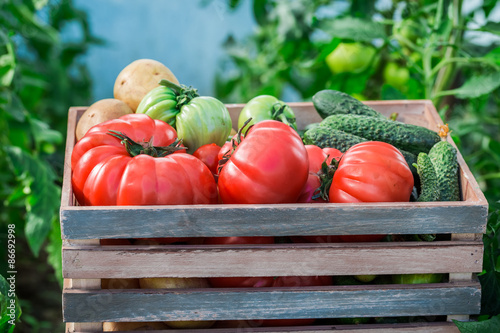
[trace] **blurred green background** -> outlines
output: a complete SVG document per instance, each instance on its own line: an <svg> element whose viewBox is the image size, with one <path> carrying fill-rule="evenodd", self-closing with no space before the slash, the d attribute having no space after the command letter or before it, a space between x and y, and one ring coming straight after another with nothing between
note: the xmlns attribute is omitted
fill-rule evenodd
<svg viewBox="0 0 500 333"><path fill-rule="evenodd" d="M15 223L18 312L19 318L15 332L63 332L61 317L61 243L58 216L68 107L78 105L88 105L100 99L112 97L112 86L120 70L135 59L152 58L162 62L173 71L182 83L195 86L204 94L212 95L227 103L244 102L260 94L271 94L285 101L308 101L316 91L327 88L344 91L362 100L397 99L431 99L452 132L452 136L490 203L488 230L484 237L485 248L484 271L479 277L483 287L482 314L478 319L492 324L500 312L500 253L498 240L500 199L500 4L495 1L432 1L420 0L394 1L260 0L144 1L0 0L0 221L2 258L7 258L7 225ZM12 332L6 322L6 283L0 277L0 332ZM1 259L0 272L5 278L8 261Z"/></svg>

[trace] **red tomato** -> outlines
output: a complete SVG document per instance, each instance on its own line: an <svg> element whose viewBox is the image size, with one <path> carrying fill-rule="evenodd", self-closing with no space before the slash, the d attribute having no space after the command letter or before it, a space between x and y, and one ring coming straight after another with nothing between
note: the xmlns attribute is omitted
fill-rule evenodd
<svg viewBox="0 0 500 333"><path fill-rule="evenodd" d="M382 240L386 235L327 235L323 236L322 234L317 236L294 236L292 240L297 243L301 242L322 243L328 243L349 242L377 242Z"/></svg>
<svg viewBox="0 0 500 333"><path fill-rule="evenodd" d="M320 179L318 175L310 172L306 183L297 201L299 203L323 203L328 202L319 196L316 200L312 198L316 193L321 184Z"/></svg>
<svg viewBox="0 0 500 333"><path fill-rule="evenodd" d="M221 288L239 288L262 287L270 287L274 281L274 277L219 277L215 278L209 278L209 281L212 287ZM211 237L209 238L205 238L204 243L207 244L270 244L274 243L274 237Z"/></svg>
<svg viewBox="0 0 500 333"><path fill-rule="evenodd" d="M294 287L317 286L325 286L333 284L333 280L331 276L284 276L282 277L277 277L274 282L272 286L275 287ZM255 326L300 326L309 325L313 323L316 319L272 319L270 320L255 320L249 321L250 325Z"/></svg>
<svg viewBox="0 0 500 333"><path fill-rule="evenodd" d="M274 277L215 277L208 279L212 287L217 288L244 288L265 287L269 287L273 285Z"/></svg>
<svg viewBox="0 0 500 333"><path fill-rule="evenodd" d="M218 163L219 159L218 158L218 154L221 149L222 148L214 143L210 144L207 144L200 147L192 154L202 161L210 170L213 174L217 174Z"/></svg>
<svg viewBox="0 0 500 333"><path fill-rule="evenodd" d="M177 137L175 130L165 122L154 120L144 114L131 114L93 126L75 146L72 155L72 182L74 194L81 205L141 205L202 204L217 203L217 189L215 181L209 169L199 159L184 153L172 154L161 157L153 157L145 153L153 154L151 145L158 148L156 152L162 154L161 148L173 144ZM112 136L110 130L119 132L127 136L136 143ZM128 142L122 145L122 140Z"/></svg>
<svg viewBox="0 0 500 333"><path fill-rule="evenodd" d="M316 199L311 199L316 193L321 184L319 176L316 174L322 169L322 163L326 161L327 165L331 163L332 159L339 159L343 155L339 150L332 148L325 148L321 149L320 147L313 145L304 145L307 151L309 163L309 174L305 185L297 201L299 203L325 203L327 201L320 197Z"/></svg>
<svg viewBox="0 0 500 333"><path fill-rule="evenodd" d="M335 158L335 159L339 160L342 155L340 151L334 148L321 148L317 146L313 145L305 145L308 154L309 164L309 172L316 173L320 171L322 164L326 160L327 164L330 164L331 160Z"/></svg>
<svg viewBox="0 0 500 333"><path fill-rule="evenodd" d="M274 237L256 237L250 236L252 237L208 237L204 239L204 244L208 244L212 245L217 244L274 244Z"/></svg>
<svg viewBox="0 0 500 333"><path fill-rule="evenodd" d="M244 138L221 169L219 176L219 192L223 203L230 204L257 204L280 203L291 203L296 202L308 178L308 161L307 152L299 135L289 126L281 122L272 120L265 120L254 125L249 129Z"/></svg>
<svg viewBox="0 0 500 333"><path fill-rule="evenodd" d="M340 203L363 202L400 202L409 201L414 183L413 176L409 167L403 156L398 149L388 143L373 141L368 141L357 144L353 146L344 154L334 175L329 193L329 198L330 202Z"/></svg>

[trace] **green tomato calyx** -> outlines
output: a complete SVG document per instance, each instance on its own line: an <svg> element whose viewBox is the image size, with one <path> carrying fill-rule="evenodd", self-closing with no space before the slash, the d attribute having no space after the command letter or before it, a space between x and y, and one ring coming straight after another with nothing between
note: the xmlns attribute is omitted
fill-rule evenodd
<svg viewBox="0 0 500 333"><path fill-rule="evenodd" d="M162 79L159 84L165 86L169 88L176 94L176 98L177 104L176 108L180 110L184 105L189 103L193 99L200 96L197 90L191 86L182 85L182 84L178 85L166 79Z"/></svg>
<svg viewBox="0 0 500 333"><path fill-rule="evenodd" d="M296 119L293 113L293 111L287 104L280 102L278 102L273 105L272 110L272 119L280 121L296 130L297 130L296 123Z"/></svg>
<svg viewBox="0 0 500 333"><path fill-rule="evenodd" d="M218 173L219 175L223 167L229 160L234 152L250 129L253 125L251 125L247 128L246 128L249 123L251 122L252 118L248 118L243 125L233 137L230 141L231 143L231 149L230 149L226 152L224 154L221 159L218 163ZM243 131L245 131L244 135Z"/></svg>
<svg viewBox="0 0 500 333"><path fill-rule="evenodd" d="M137 156L141 154L145 154L154 157L164 157L173 153L180 150L186 150L186 147L181 146L182 142L178 139L168 146L153 146L153 136L149 141L145 141L140 143L136 142L129 137L125 134L119 131L109 130L108 134L117 138L121 140L121 142L125 147L128 153L133 157Z"/></svg>
<svg viewBox="0 0 500 333"><path fill-rule="evenodd" d="M329 200L329 192L333 179L334 174L338 167L339 163L338 159L332 158L330 164L327 163L328 156L323 162L320 170L317 174L320 179L320 186L314 193L312 197L313 200L320 198L320 197L328 202Z"/></svg>

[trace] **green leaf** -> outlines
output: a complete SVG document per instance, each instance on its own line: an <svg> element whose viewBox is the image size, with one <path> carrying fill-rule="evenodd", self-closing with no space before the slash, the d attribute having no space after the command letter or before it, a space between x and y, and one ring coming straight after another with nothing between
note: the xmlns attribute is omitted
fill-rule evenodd
<svg viewBox="0 0 500 333"><path fill-rule="evenodd" d="M33 179L31 186L31 193L27 195L25 203L26 211L26 221L25 232L29 246L34 254L37 255L51 228L53 219L57 214L60 203L60 188L55 185L56 177L48 164L22 150L18 147L12 146L6 146L5 148L11 168L18 179L27 175Z"/></svg>
<svg viewBox="0 0 500 333"><path fill-rule="evenodd" d="M25 109L23 104L17 95L8 89L0 89L0 110L8 114L18 121L21 122L25 120Z"/></svg>
<svg viewBox="0 0 500 333"><path fill-rule="evenodd" d="M489 21L483 26L478 30L492 33L492 34L499 35L500 37L500 22L493 22Z"/></svg>
<svg viewBox="0 0 500 333"><path fill-rule="evenodd" d="M0 85L6 87L10 86L13 80L15 72L16 66L16 60L14 52L12 43L9 38L4 32L0 30ZM2 52L2 49L5 49L5 53Z"/></svg>
<svg viewBox="0 0 500 333"><path fill-rule="evenodd" d="M405 95L400 91L394 87L390 85L386 84L385 83L382 87L382 89L381 96L382 100L400 100L407 99L407 96Z"/></svg>
<svg viewBox="0 0 500 333"><path fill-rule="evenodd" d="M453 319L453 321L456 325L461 333L473 333L496 332L500 332L500 315L499 315L487 320L475 322L473 321L465 322L461 322Z"/></svg>
<svg viewBox="0 0 500 333"><path fill-rule="evenodd" d="M484 58L492 61L498 66L500 66L500 47L496 47L487 53L484 57Z"/></svg>
<svg viewBox="0 0 500 333"><path fill-rule="evenodd" d="M484 248L483 273L478 276L482 288L481 311L482 314L495 315L500 313L500 304L497 299L500 299L500 273L495 270L497 261L500 254L499 246L500 226L500 212L496 211L491 213L488 219L486 234L483 237Z"/></svg>
<svg viewBox="0 0 500 333"><path fill-rule="evenodd" d="M332 36L344 39L347 39L357 41L371 41L380 38L385 39L387 36L385 32L385 28L383 24L370 20L348 17L329 20L325 20L320 23L320 28Z"/></svg>
<svg viewBox="0 0 500 333"><path fill-rule="evenodd" d="M62 242L60 224L59 219L53 218L52 228L49 235L49 241L46 247L46 250L48 254L48 262L54 269L56 278L61 288L63 287L62 262Z"/></svg>
<svg viewBox="0 0 500 333"><path fill-rule="evenodd" d="M13 299L12 296L10 293L10 284L4 276L0 274L0 333L8 332L12 332L15 325L11 325L12 321L17 322L22 312L16 295ZM13 316L9 307L10 305L12 308L11 301L12 298L15 303L15 308Z"/></svg>
<svg viewBox="0 0 500 333"><path fill-rule="evenodd" d="M49 0L33 0L34 7L38 10L42 9L43 8L48 4Z"/></svg>
<svg viewBox="0 0 500 333"><path fill-rule="evenodd" d="M41 121L34 118L30 118L30 122L32 131L35 141L38 145L44 142L58 144L62 142L62 135L60 132L50 129L49 125Z"/></svg>
<svg viewBox="0 0 500 333"><path fill-rule="evenodd" d="M266 24L267 22L267 16L268 14L266 6L268 1L266 0L254 0L253 3L253 14L255 19L258 24L262 26Z"/></svg>
<svg viewBox="0 0 500 333"><path fill-rule="evenodd" d="M456 89L439 92L435 97L449 95L455 95L459 98L463 99L476 98L481 96L492 92L497 89L500 85L500 72L495 72L487 74L473 76L468 80L460 87Z"/></svg>

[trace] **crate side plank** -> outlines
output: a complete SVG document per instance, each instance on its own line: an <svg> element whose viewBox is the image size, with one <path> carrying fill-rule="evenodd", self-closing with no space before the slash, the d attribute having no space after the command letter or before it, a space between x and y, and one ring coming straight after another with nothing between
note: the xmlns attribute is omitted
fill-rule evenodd
<svg viewBox="0 0 500 333"><path fill-rule="evenodd" d="M66 322L143 321L196 320L274 319L298 318L333 318L356 317L447 315L456 314L478 314L480 309L480 286L478 282L465 283L422 285L400 285L311 287L297 288L255 288L231 290L227 289L125 290L65 290L63 294L64 306L63 317Z"/></svg>
<svg viewBox="0 0 500 333"><path fill-rule="evenodd" d="M226 333L234 333L235 331L245 333L283 333L287 332L292 333L322 333L335 331L339 331L343 333L384 333L388 332L427 333L459 333L458 328L453 323L447 322L433 322L427 323L396 324L342 325L321 325L297 327L257 327L249 328L245 327L237 328L230 328L192 329L186 329L178 330L174 329L162 330L132 331L138 333ZM127 333L131 331L121 331L115 333ZM83 332L74 332L77 333L85 333Z"/></svg>
<svg viewBox="0 0 500 333"><path fill-rule="evenodd" d="M61 211L62 235L65 239L118 238L181 237L252 236L270 236L366 234L483 233L485 230L487 207L476 205L465 205L460 202L438 203L428 203L325 204L240 205L198 205L176 206L128 206L106 207L70 207Z"/></svg>
<svg viewBox="0 0 500 333"><path fill-rule="evenodd" d="M382 274L445 273L480 272L482 269L482 241L461 242L429 242L336 244L298 244L230 246L184 246L180 245L168 246L95 246L91 247L63 246L64 278L129 278L152 277L205 277L228 276L280 276L347 275ZM405 263L405 265L397 265L393 263Z"/></svg>

